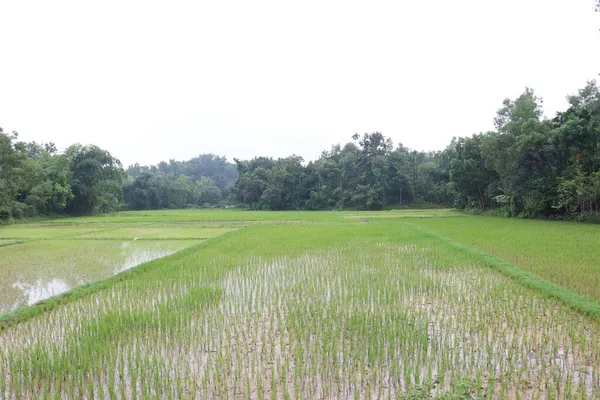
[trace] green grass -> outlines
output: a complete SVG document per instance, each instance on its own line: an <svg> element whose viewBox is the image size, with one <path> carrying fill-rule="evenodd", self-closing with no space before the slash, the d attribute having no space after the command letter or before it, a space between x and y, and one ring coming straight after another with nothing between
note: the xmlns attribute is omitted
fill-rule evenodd
<svg viewBox="0 0 600 400"><path fill-rule="evenodd" d="M455 218L467 216L465 214L454 210L446 209L419 209L409 210L372 211L366 212L344 212L342 216L346 219L367 219L365 220L373 219L406 218L447 218L451 217Z"/></svg>
<svg viewBox="0 0 600 400"><path fill-rule="evenodd" d="M70 237L83 234L97 230L111 228L117 228L117 225L107 227L106 225L77 224L69 225L47 224L33 224L29 225L21 224L16 225L11 225L0 227L0 239L48 239Z"/></svg>
<svg viewBox="0 0 600 400"><path fill-rule="evenodd" d="M340 211L251 211L236 209L191 209L185 210L135 211L127 211L98 216L81 218L63 218L48 222L65 224L74 223L109 223L113 222L124 223L157 222L168 222L195 221L205 223L241 221L262 223L289 222L342 222L349 219L374 218L391 218L414 217L434 218L451 217L461 217L465 215L449 209L413 210L394 210L378 212Z"/></svg>
<svg viewBox="0 0 600 400"><path fill-rule="evenodd" d="M600 304L592 300L579 296L575 293L564 287L544 280L522 268L493 255L484 252L472 247L437 234L430 231L422 230L417 226L413 225L417 229L464 252L476 256L486 266L499 272L517 281L521 284L532 289L548 297L558 299L571 308L591 317L600 323Z"/></svg>
<svg viewBox="0 0 600 400"><path fill-rule="evenodd" d="M499 247L525 254L549 228L534 222L463 216L440 210L375 212L275 213L236 211L185 210L135 213L68 221L72 225L89 224L93 239L59 237L54 240L35 241L0 248L0 271L25 269L31 263L33 271L77 257L88 257L83 268L93 274L101 257L118 255L119 233L146 232L145 240L129 241L129 246L192 244L181 251L15 311L0 319L0 398L24 397L59 398L230 398L392 398L463 391L492 398L597 398L600 394L600 324L594 313L599 303L569 291L567 286L551 284L525 266L487 250L470 238L479 231L498 229ZM198 245L192 240L157 240L172 237L185 238L221 233ZM499 232L528 231L517 241L503 241ZM561 235L578 235L572 227L589 227L565 224ZM126 227L120 218L149 225ZM595 262L593 257L580 259L580 263Z"/></svg>
<svg viewBox="0 0 600 400"><path fill-rule="evenodd" d="M164 240L156 241L104 241L82 240L45 240L24 243L0 248L0 270L2 274L0 281L0 313L8 311L17 306L30 305L42 299L80 285L105 278L144 262L170 254L202 242L197 240L181 241Z"/></svg>
<svg viewBox="0 0 600 400"><path fill-rule="evenodd" d="M565 287L578 295L600 303L600 226L560 222L538 221L471 216L463 218L439 219L422 219L410 221L430 231L498 257L522 268L548 281Z"/></svg>
<svg viewBox="0 0 600 400"><path fill-rule="evenodd" d="M212 209L191 209L189 210L171 210L149 211L128 211L93 217L79 218L67 218L56 220L55 222L67 223L72 222L120 222L124 223L135 222L166 222L189 221L256 221L260 222L265 221L331 221L340 220L344 217L341 212L316 212L302 211L280 212L263 211L261 212L232 209L210 210Z"/></svg>
<svg viewBox="0 0 600 400"><path fill-rule="evenodd" d="M187 225L177 225L165 223L163 224L157 224L147 225L136 228L122 228L110 230L104 230L77 236L77 238L102 239L129 239L127 240L140 239L206 239L222 235L232 230L231 228L216 228L198 227Z"/></svg>

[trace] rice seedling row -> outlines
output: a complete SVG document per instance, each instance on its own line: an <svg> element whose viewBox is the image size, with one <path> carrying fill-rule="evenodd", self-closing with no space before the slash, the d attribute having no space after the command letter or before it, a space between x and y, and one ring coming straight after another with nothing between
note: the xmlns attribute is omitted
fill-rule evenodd
<svg viewBox="0 0 600 400"><path fill-rule="evenodd" d="M460 390L490 398L592 398L600 396L600 324L483 266L478 258L452 248L409 226L383 222L304 226L255 226L150 263L142 272L111 287L59 307L0 333L0 398L34 397L51 398L394 398L428 392L433 395Z"/></svg>
<svg viewBox="0 0 600 400"><path fill-rule="evenodd" d="M565 287L579 295L600 303L600 230L600 226L559 222L535 221L470 216L463 218L437 219L416 219L412 222L436 233L502 258L549 281Z"/></svg>

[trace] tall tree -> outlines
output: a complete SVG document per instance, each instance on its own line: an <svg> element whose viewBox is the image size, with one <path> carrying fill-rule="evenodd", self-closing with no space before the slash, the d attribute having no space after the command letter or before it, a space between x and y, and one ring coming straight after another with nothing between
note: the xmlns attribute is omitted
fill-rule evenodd
<svg viewBox="0 0 600 400"><path fill-rule="evenodd" d="M23 151L19 150L17 142L18 137L18 133L13 131L11 134L6 134L0 127L0 219L6 220L12 218L15 213L17 204L17 200L25 184L26 178L24 175L23 167L26 157Z"/></svg>
<svg viewBox="0 0 600 400"><path fill-rule="evenodd" d="M27 191L25 203L33 207L36 215L41 215L58 214L64 212L68 203L73 197L69 177L69 166L67 158L63 155L56 154L55 148L45 146L44 149L33 158L28 158L29 170L28 176L30 184Z"/></svg>
<svg viewBox="0 0 600 400"><path fill-rule="evenodd" d="M486 167L484 156L482 152L482 146L485 139L485 134L474 135L472 138L462 138L457 141L456 148L456 158L452 161L450 171L450 179L454 184L457 191L463 198L462 205L468 205L471 201L475 200L482 211L486 208L490 194L490 185L494 183L497 179L497 174Z"/></svg>
<svg viewBox="0 0 600 400"><path fill-rule="evenodd" d="M67 207L70 212L81 215L114 211L120 208L122 199L122 188L125 176L120 161L115 158L107 151L95 146L84 146L77 144L69 147L65 152L69 165L73 197Z"/></svg>

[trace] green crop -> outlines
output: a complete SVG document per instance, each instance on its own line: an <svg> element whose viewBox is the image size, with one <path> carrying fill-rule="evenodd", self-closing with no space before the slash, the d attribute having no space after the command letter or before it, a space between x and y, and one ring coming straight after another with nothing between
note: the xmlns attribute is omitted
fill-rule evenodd
<svg viewBox="0 0 600 400"><path fill-rule="evenodd" d="M523 268L546 280L568 288L580 296L589 298L600 303L600 226L561 222L537 221L496 218L486 218L470 216L466 218L434 219L423 219L411 221L431 231L499 257Z"/></svg>
<svg viewBox="0 0 600 400"><path fill-rule="evenodd" d="M20 263L24 271L37 255L51 263L89 253L90 260L117 252L115 246L133 233L143 238L127 245L167 246L173 253L71 291L0 318L0 398L290 398L597 398L600 394L600 324L593 312L583 313L551 290L568 290L562 286L551 286L530 268L491 250L502 248L509 253L510 240L487 251L465 233L459 238L448 225L472 233L485 225L491 232L506 221L487 217L454 217L452 211L424 211L289 213L187 210L131 213L85 219L92 236L42 240L0 247L2 257L26 245L31 258ZM535 240L536 222L528 221L529 234L520 236L523 247ZM118 218L133 218L130 224L149 224L129 227ZM597 306L591 299L574 295L576 300ZM0 268L20 264L17 256ZM517 279L524 273L529 281ZM124 225L109 229L112 223Z"/></svg>

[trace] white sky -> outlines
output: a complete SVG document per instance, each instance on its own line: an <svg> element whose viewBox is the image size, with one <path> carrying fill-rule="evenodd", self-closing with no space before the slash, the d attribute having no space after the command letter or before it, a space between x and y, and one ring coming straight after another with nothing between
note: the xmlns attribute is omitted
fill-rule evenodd
<svg viewBox="0 0 600 400"><path fill-rule="evenodd" d="M351 134L380 131L397 142L418 150L443 149L453 136L464 136L493 128L492 120L504 97L515 98L529 85L543 98L547 116L567 107L564 99L600 73L600 13L593 12L594 0L523 0L301 1L71 1L33 1L3 0L0 4L0 124L6 131L17 130L22 140L54 141L61 149L75 142L100 145L127 165L136 162L146 164L174 158L180 160L210 152L244 159L260 155L279 157L295 153L312 160L333 144L349 142Z"/></svg>

